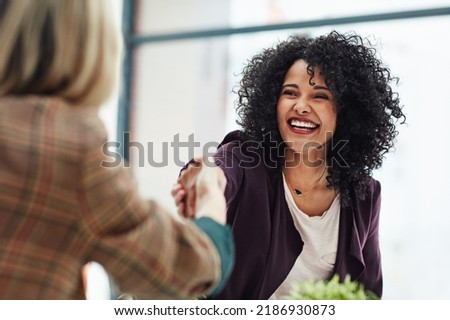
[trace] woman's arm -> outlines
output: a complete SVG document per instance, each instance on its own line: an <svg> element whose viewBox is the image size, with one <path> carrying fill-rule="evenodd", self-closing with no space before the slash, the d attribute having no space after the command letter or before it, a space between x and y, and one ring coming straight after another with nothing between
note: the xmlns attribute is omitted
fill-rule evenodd
<svg viewBox="0 0 450 320"><path fill-rule="evenodd" d="M81 237L86 240L81 245L91 246L89 258L102 264L114 279L122 292L131 293L140 298L160 299L191 298L210 293L227 274L223 274L219 252L214 241L218 241L226 251L233 251L233 246L230 231L212 219L207 223L199 227L193 222L182 219L177 219L163 209L154 201L145 202L140 199L136 186L129 173L124 167L105 168L101 166L104 156L101 151L106 138L99 125L86 127L86 149L81 154L79 200L83 213L80 218L82 220ZM212 192L203 195L211 200L203 206L203 216L208 216L209 211L221 214L225 212L223 195L214 188ZM204 230L214 229L221 230L221 236L213 240Z"/></svg>

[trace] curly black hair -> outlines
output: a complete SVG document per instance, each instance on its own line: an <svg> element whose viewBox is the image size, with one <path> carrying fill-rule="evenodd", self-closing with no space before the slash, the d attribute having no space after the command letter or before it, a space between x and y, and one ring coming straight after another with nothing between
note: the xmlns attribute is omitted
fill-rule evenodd
<svg viewBox="0 0 450 320"><path fill-rule="evenodd" d="M333 95L337 110L337 127L332 140L334 144L345 141L339 148L327 148L332 150L327 153L327 163L329 167L328 186L339 190L343 204L348 205L350 198L350 192L355 191L357 197L364 199L368 180L372 174L372 170L380 167L386 153L392 149L397 135L396 124L399 119L405 120L397 93L393 92L390 84L398 81L376 56L376 51L368 40L354 33L343 34L333 31L331 33L315 38L304 35L294 35L270 48L264 50L250 59L242 72L236 108L239 118L237 122L251 141L257 141L271 158L276 160L278 169L281 169L284 160L279 151L273 148L273 139L284 149L284 144L278 129L277 120L277 103L286 72L296 60L303 59L308 65L308 73L314 77L314 67L318 67ZM267 134L271 135L271 141L267 142Z"/></svg>

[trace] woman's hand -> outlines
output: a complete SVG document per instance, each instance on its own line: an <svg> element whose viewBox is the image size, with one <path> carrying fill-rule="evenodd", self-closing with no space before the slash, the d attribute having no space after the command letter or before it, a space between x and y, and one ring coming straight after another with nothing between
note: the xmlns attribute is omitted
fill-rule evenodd
<svg viewBox="0 0 450 320"><path fill-rule="evenodd" d="M195 183L201 167L202 160L200 157L196 157L187 167L186 169L182 171L176 183L173 187L171 193L177 207L178 214L186 218L191 218L195 217L195 198L196 192L195 187Z"/></svg>
<svg viewBox="0 0 450 320"><path fill-rule="evenodd" d="M210 160L206 161L201 158L195 158L193 163L188 166L181 174L177 182L172 189L172 193L180 215L187 218L206 216L211 218L220 223L225 224L226 218L226 206L225 199L223 194L226 186L226 179L223 171Z"/></svg>
<svg viewBox="0 0 450 320"><path fill-rule="evenodd" d="M189 217L186 210L186 195L187 193L183 186L180 182L178 182L173 185L171 192L171 194L175 202L176 208L177 206L177 211L180 216L188 218Z"/></svg>

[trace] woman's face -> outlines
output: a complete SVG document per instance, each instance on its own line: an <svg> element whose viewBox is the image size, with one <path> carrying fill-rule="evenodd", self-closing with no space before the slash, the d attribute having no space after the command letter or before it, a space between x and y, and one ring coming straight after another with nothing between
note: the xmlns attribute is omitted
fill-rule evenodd
<svg viewBox="0 0 450 320"><path fill-rule="evenodd" d="M331 91L325 84L325 80L318 68L314 68L314 76L310 82L310 76L307 72L307 63L303 60L298 60L291 66L286 75L283 83L277 105L277 117L278 127L283 140L287 144L288 150L298 153L307 154L311 153L311 148L324 152L324 148L335 132L337 115L335 102Z"/></svg>

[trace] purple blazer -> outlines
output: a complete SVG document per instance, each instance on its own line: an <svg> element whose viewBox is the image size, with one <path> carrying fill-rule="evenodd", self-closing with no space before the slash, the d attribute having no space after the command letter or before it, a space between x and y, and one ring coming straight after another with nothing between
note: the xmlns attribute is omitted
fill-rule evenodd
<svg viewBox="0 0 450 320"><path fill-rule="evenodd" d="M303 248L303 242L294 224L285 198L282 175L279 170L269 169L262 160L250 165L249 160L256 155L255 151L245 147L242 136L237 130L227 135L215 155L216 162L224 171L228 182L225 193L228 209L228 224L232 227L236 248L235 267L229 280L223 291L212 299L268 299L285 279ZM382 293L382 275L378 233L380 205L380 183L371 178L368 188L368 196L363 200L359 199L352 193L350 207L341 207L337 256L333 274L339 274L342 280L347 273L354 280L363 284L366 290L370 290L381 297Z"/></svg>

